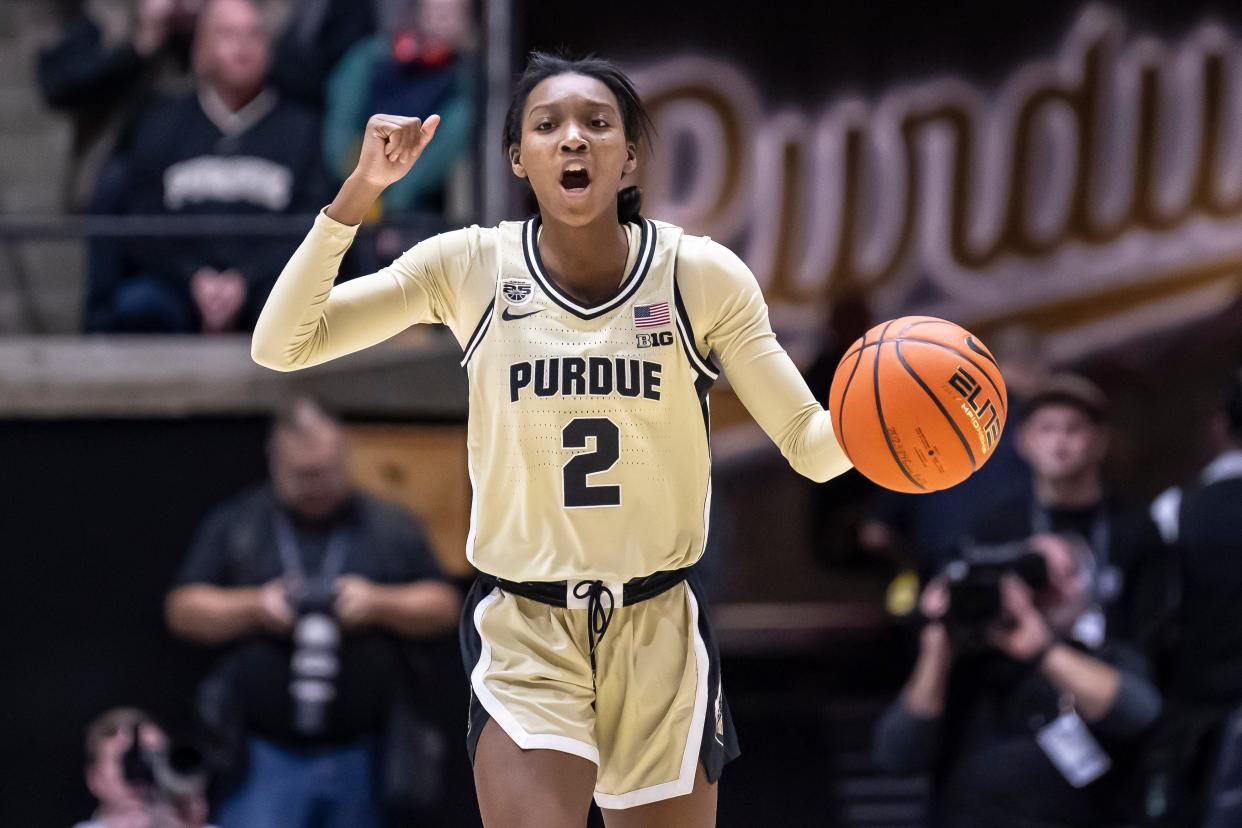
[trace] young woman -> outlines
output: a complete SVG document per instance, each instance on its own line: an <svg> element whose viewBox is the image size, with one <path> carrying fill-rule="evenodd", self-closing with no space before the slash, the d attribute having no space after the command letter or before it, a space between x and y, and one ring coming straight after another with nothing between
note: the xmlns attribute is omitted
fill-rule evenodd
<svg viewBox="0 0 1242 828"><path fill-rule="evenodd" d="M821 408L771 331L763 298L749 269L723 246L639 215L639 192L622 181L634 173L648 118L630 81L608 61L533 54L519 83L505 124L504 147L514 172L533 188L539 214L527 221L458 230L424 241L375 274L333 286L339 264L362 218L384 188L408 173L440 122L376 114L370 121L358 166L289 262L269 298L253 336L254 360L279 371L307 367L370 346L420 321L447 324L463 347L470 392L468 454L474 501L466 556L481 573L464 608L461 639L471 683L469 742L484 823L491 826L583 826L592 794L610 827L714 825L717 778L738 750L721 688L717 653L689 567L703 554L710 494L707 391L723 366L740 398L797 471L821 482L850 467Z"/></svg>

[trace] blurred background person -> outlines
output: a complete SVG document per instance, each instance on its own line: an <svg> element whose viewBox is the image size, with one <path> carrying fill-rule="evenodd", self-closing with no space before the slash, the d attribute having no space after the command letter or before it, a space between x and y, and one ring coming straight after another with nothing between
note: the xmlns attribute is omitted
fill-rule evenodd
<svg viewBox="0 0 1242 828"><path fill-rule="evenodd" d="M1155 763L1160 791L1168 805L1161 824L1171 826L1210 826L1214 828L1242 824L1238 790L1242 785L1242 716L1242 539L1242 372L1235 372L1209 430L1213 452L1211 461L1187 484L1167 489L1154 500L1150 511L1164 537L1176 549L1179 597L1168 665L1169 710Z"/></svg>
<svg viewBox="0 0 1242 828"><path fill-rule="evenodd" d="M422 118L438 112L442 119L436 137L419 158L419 166L409 175L386 190L378 203L386 214L426 211L445 213L453 199L452 186L469 190L468 176L454 176L473 156L478 75L473 14L468 0L404 0L391 4L391 19L385 31L357 43L335 67L328 82L324 130L324 156L328 168L338 180L344 180L357 165L362 133L372 113L390 113Z"/></svg>
<svg viewBox="0 0 1242 828"><path fill-rule="evenodd" d="M1121 504L1105 480L1104 467L1111 440L1107 398L1095 384L1077 374L1059 374L1049 377L1027 400L1021 421L1017 424L1015 448L1030 467L1029 494L1015 494L993 503L978 515L964 536L978 543L998 544L1048 532L1072 533L1083 539L1093 555L1096 572L1095 586L1110 634L1120 636L1151 650L1166 631L1173 601L1170 556L1155 527L1144 511Z"/></svg>
<svg viewBox="0 0 1242 828"><path fill-rule="evenodd" d="M196 643L226 647L216 681L226 684L244 740L238 777L219 808L218 823L226 828L317 826L365 828L382 824L381 739L391 717L404 703L410 680L405 650L410 642L445 633L455 626L460 603L458 590L444 582L417 522L404 510L353 490L346 476L346 447L340 426L313 403L302 398L281 414L274 425L269 446L271 481L219 507L203 523L165 608L172 632Z"/></svg>
<svg viewBox="0 0 1242 828"><path fill-rule="evenodd" d="M74 828L203 828L207 813L207 805L202 789L195 789L196 780L187 780L187 791L174 793L166 790L152 778L151 757L166 756L169 746L168 736L145 712L132 708L115 708L100 715L88 725L86 733L86 783L99 805L91 819L77 824Z"/></svg>
<svg viewBox="0 0 1242 828"><path fill-rule="evenodd" d="M221 215L247 216L308 213L320 206L322 198L317 120L311 113L283 99L265 82L270 60L269 38L257 7L249 0L206 0L199 15L193 47L195 94L160 101L138 116L132 142L119 162L121 170L108 184L115 189L115 210L120 214L186 216ZM84 327L91 332L221 332L250 329L293 244L287 239L223 235L186 238L133 239L92 252Z"/></svg>
<svg viewBox="0 0 1242 828"><path fill-rule="evenodd" d="M374 34L392 3L406 0L294 0L290 7L288 24L276 41L271 77L272 82L283 95L319 112L323 109L328 76L347 51L359 41Z"/></svg>
<svg viewBox="0 0 1242 828"><path fill-rule="evenodd" d="M37 63L38 87L46 104L73 117L73 132L64 206L71 211L88 210L106 159L123 143L137 113L158 92L167 94L188 89L191 36L200 0L75 0L63 4L61 29L55 40L40 52ZM94 209L106 209L106 204L94 204Z"/></svg>
<svg viewBox="0 0 1242 828"><path fill-rule="evenodd" d="M876 726L873 755L877 765L893 773L933 772L931 825L949 827L1104 826L1126 821L1136 804L1137 770L1133 761L1135 748L1159 715L1162 703L1139 650L1119 639L1100 637L1101 625L1083 622L1096 613L1093 557L1078 537L1043 534L1029 540L1028 551L1043 561L1044 580L1033 587L1013 569L991 583L996 613L979 614L978 592L956 587L948 576L936 577L925 590L920 605L925 618L917 662L898 700L891 705ZM979 560L994 559L998 550L980 550Z"/></svg>

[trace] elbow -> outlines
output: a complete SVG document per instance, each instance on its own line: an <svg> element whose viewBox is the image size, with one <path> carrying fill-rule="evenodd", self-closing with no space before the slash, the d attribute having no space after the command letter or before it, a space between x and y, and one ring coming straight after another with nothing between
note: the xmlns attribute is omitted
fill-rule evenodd
<svg viewBox="0 0 1242 828"><path fill-rule="evenodd" d="M296 370L300 367L292 362L283 352L282 348L273 346L262 338L256 333L251 342L251 357L254 362L262 367L279 372L288 372Z"/></svg>
<svg viewBox="0 0 1242 828"><path fill-rule="evenodd" d="M1136 736L1140 736L1151 728L1159 718L1163 709L1163 702L1160 693L1150 682L1137 682L1130 704L1130 729Z"/></svg>
<svg viewBox="0 0 1242 828"><path fill-rule="evenodd" d="M841 451L839 456L830 457L825 459L817 458L812 462L812 459L792 454L786 454L786 458L795 472L817 483L824 483L851 469L852 465Z"/></svg>
<svg viewBox="0 0 1242 828"><path fill-rule="evenodd" d="M1141 738L1158 720L1163 710L1162 697L1154 685L1145 679L1123 673L1118 687L1098 725L1102 731L1124 740Z"/></svg>

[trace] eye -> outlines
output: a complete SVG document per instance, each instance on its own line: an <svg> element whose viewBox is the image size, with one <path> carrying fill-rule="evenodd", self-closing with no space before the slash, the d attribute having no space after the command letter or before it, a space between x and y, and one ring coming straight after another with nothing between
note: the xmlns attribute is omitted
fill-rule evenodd
<svg viewBox="0 0 1242 828"><path fill-rule="evenodd" d="M601 118L596 119L592 120L591 125L596 128L603 129L609 126L608 122Z"/></svg>
<svg viewBox="0 0 1242 828"><path fill-rule="evenodd" d="M551 129L553 125L552 122L546 120L538 123L535 128L536 131L547 131L547 129Z"/></svg>

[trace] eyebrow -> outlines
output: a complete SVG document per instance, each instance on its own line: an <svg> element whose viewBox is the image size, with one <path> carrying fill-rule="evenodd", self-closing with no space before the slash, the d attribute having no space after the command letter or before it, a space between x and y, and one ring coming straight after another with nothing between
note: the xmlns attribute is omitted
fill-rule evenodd
<svg viewBox="0 0 1242 828"><path fill-rule="evenodd" d="M584 102L589 108L596 109L606 109L615 113L616 107L612 104L602 100L589 99ZM539 104L531 107L527 116L534 115L538 110L556 108L562 105L558 102L549 102L551 103Z"/></svg>

